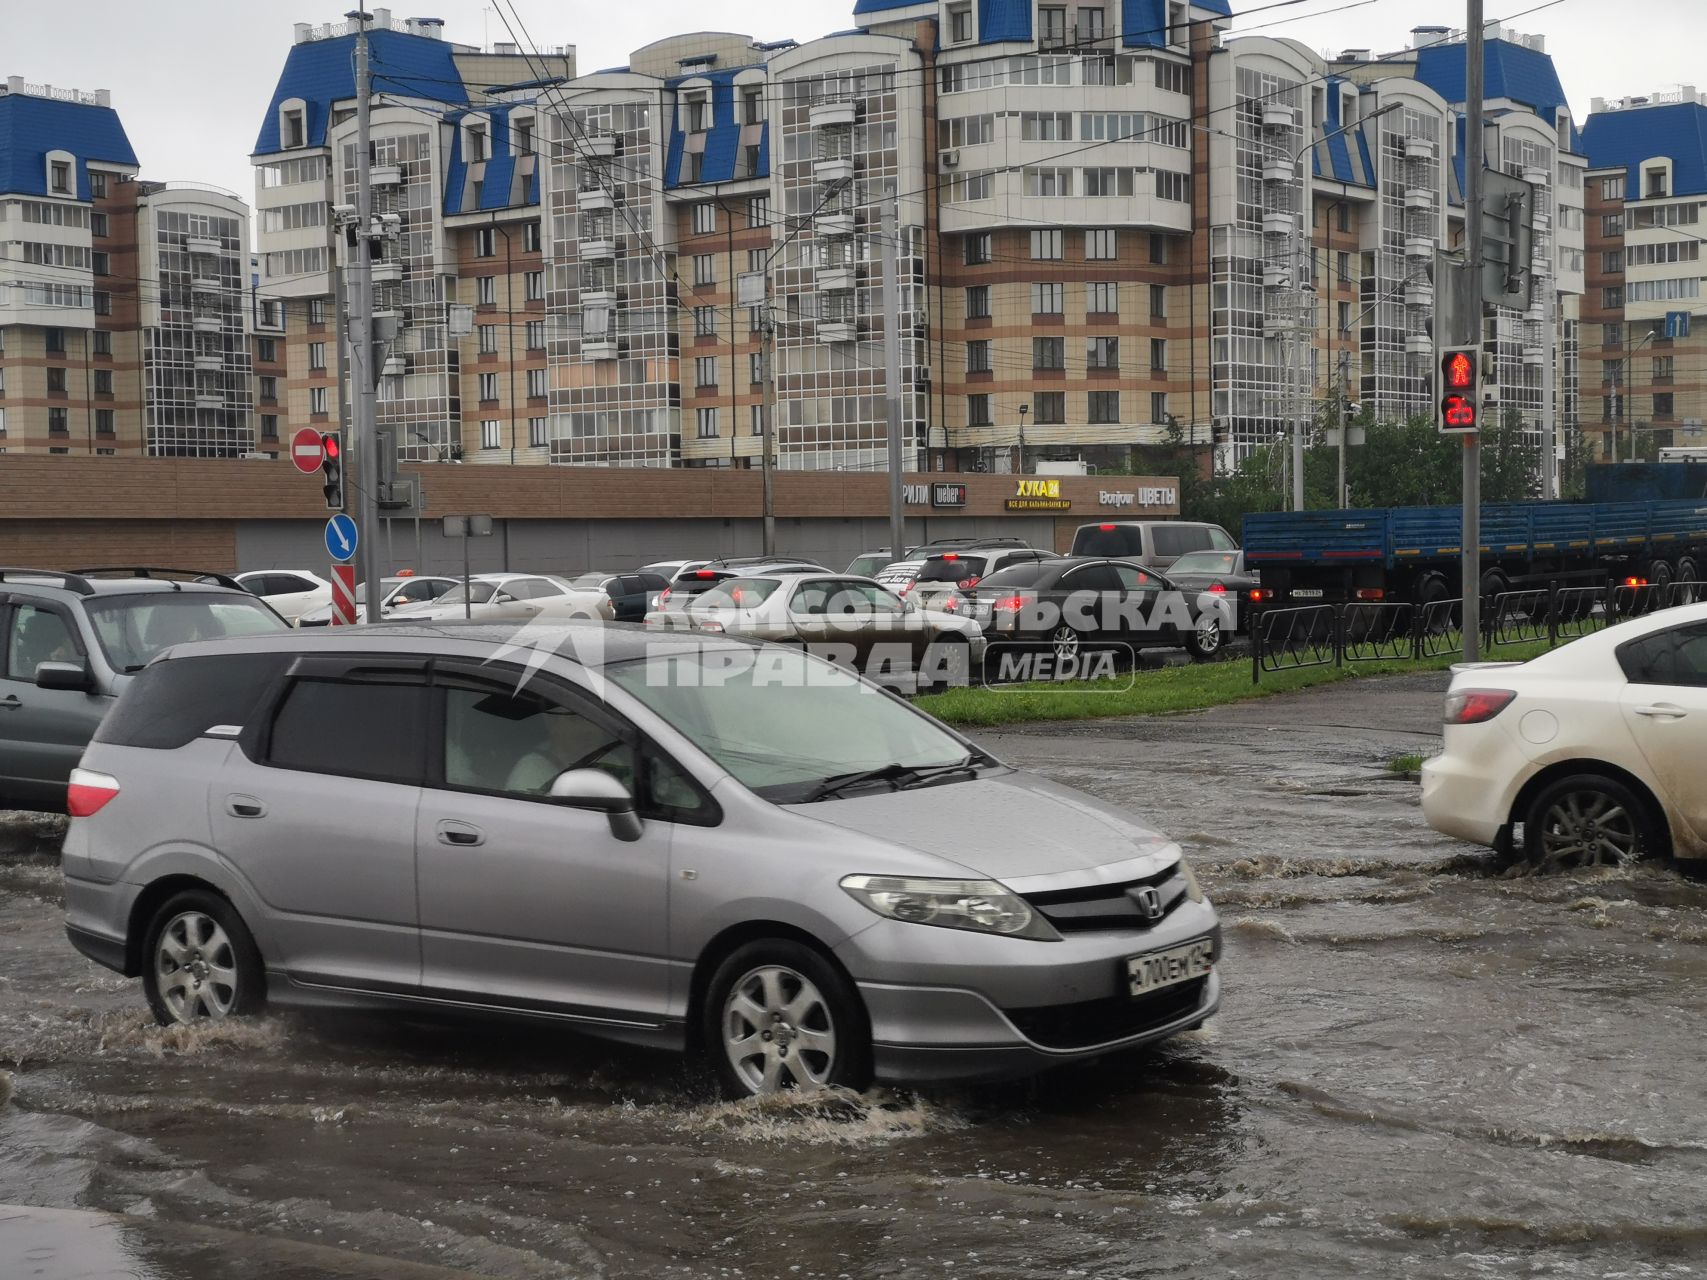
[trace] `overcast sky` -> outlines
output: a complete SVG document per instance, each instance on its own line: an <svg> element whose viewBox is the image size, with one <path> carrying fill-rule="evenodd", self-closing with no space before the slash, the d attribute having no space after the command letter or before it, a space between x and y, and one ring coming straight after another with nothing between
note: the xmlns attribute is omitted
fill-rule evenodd
<svg viewBox="0 0 1707 1280"><path fill-rule="evenodd" d="M6 0L0 71L29 80L87 89L109 88L148 178L209 181L252 199L253 181L247 158L291 42L293 23L337 20L352 4L289 0ZM1520 32L1545 34L1578 120L1588 115L1590 97L1648 93L1693 76L1707 90L1707 0L1562 0L1512 22ZM761 39L806 39L851 26L852 0L649 0L611 5L607 0L514 0L530 35L538 45L576 44L582 70L623 64L631 50L667 34L697 29L737 30ZM1403 47L1414 24L1462 25L1465 7L1454 0L1306 0L1292 8L1271 8L1232 28L1295 38L1318 51L1368 47L1380 54ZM396 0L392 14L443 17L448 39L475 45L509 39L496 8L482 0ZM1543 0L1485 0L1490 21L1536 8ZM1234 11L1271 4L1274 0L1234 0ZM1293 16L1338 8L1342 11L1314 19ZM1624 39L1609 22L1636 34Z"/></svg>

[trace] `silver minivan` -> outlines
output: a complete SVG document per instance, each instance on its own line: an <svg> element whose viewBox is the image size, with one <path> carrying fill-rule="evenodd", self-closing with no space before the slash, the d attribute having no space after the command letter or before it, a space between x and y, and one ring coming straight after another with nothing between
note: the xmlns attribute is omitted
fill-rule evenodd
<svg viewBox="0 0 1707 1280"><path fill-rule="evenodd" d="M1220 926L1177 846L1136 817L1007 765L890 693L796 650L717 637L584 625L543 628L403 624L176 647L140 672L100 729L73 777L63 859L68 937L85 956L141 981L155 1016L165 1024L251 1013L266 1004L450 1010L549 1020L615 1039L706 1052L725 1090L737 1097L785 1088L1010 1077L1148 1042L1198 1025L1218 1008Z"/></svg>
<svg viewBox="0 0 1707 1280"><path fill-rule="evenodd" d="M1076 530L1070 555L1126 560L1140 567L1165 571L1180 557L1194 551L1229 551L1238 549L1237 541L1220 526L1212 523L1171 520L1124 520L1082 525Z"/></svg>

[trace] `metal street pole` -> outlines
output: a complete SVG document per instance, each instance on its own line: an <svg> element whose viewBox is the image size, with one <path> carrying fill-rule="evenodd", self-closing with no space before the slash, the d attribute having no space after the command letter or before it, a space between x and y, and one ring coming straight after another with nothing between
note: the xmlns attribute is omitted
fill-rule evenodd
<svg viewBox="0 0 1707 1280"><path fill-rule="evenodd" d="M1545 350L1545 361L1542 372L1542 400L1541 423L1542 447L1542 499L1549 500L1559 497L1557 463L1555 391L1555 363L1557 356L1557 322L1556 311L1557 293L1554 280L1549 276L1544 300Z"/></svg>
<svg viewBox="0 0 1707 1280"><path fill-rule="evenodd" d="M1474 344L1480 351L1482 335L1481 279L1483 258L1484 70L1484 0L1466 0L1466 126L1465 177L1467 252L1474 302L1467 308L1475 318ZM1463 656L1466 663L1480 660L1480 430L1464 435L1461 551ZM1482 406L1476 406L1479 423Z"/></svg>
<svg viewBox="0 0 1707 1280"><path fill-rule="evenodd" d="M762 532L762 551L766 556L775 555L774 454L776 401L775 368L775 323L770 290L770 273L767 267L761 331L761 358L763 378L763 398L761 410Z"/></svg>
<svg viewBox="0 0 1707 1280"><path fill-rule="evenodd" d="M1309 232L1304 181L1300 171L1299 189L1299 209L1295 222L1291 271L1292 322L1295 339L1292 376L1292 507L1292 511L1304 511L1305 505L1304 446L1306 413L1312 387L1307 378L1307 351L1314 348L1303 318L1314 310L1306 305L1302 271L1304 238Z"/></svg>
<svg viewBox="0 0 1707 1280"><path fill-rule="evenodd" d="M901 359L900 306L897 251L898 225L898 199L892 195L884 206L882 229L882 278L884 309L884 351L886 382L891 547L897 556L905 553L903 488L902 407L900 373Z"/></svg>
<svg viewBox="0 0 1707 1280"><path fill-rule="evenodd" d="M357 491L356 517L358 524L361 577L365 577L370 601L377 601L381 581L380 574L378 485L380 466L377 432L377 370L373 329L374 304L371 259L373 211L370 164L371 79L367 25L371 15L359 10L346 15L357 24L355 67L357 107L356 177L355 308L353 343Z"/></svg>

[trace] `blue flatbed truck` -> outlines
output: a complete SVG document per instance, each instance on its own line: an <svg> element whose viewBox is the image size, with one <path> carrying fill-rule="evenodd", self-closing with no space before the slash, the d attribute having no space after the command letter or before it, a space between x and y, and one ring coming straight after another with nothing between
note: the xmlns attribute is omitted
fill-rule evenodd
<svg viewBox="0 0 1707 1280"><path fill-rule="evenodd" d="M1631 580L1659 584L1702 581L1707 569L1707 463L1597 465L1589 469L1586 487L1590 501L1486 504L1481 509L1481 595L1550 585L1594 585ZM1247 567L1258 570L1271 607L1364 600L1393 600L1424 604L1461 595L1461 508L1453 505L1252 514L1244 518L1242 539Z"/></svg>

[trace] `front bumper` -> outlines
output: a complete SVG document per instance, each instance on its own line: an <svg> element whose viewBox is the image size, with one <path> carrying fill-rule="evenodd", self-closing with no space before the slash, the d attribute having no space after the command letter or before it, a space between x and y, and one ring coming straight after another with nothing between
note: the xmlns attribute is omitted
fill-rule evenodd
<svg viewBox="0 0 1707 1280"><path fill-rule="evenodd" d="M879 1079L899 1083L938 1083L1013 1078L1157 1041L1197 1025L1219 1009L1220 970L1137 998L1128 994L1127 959L1209 938L1219 961L1221 930L1208 903L1189 903L1148 931L1101 931L1066 935L1059 943L986 936L884 920L844 941L836 950L860 989L871 1023L875 1069Z"/></svg>

